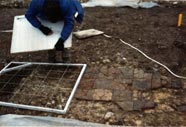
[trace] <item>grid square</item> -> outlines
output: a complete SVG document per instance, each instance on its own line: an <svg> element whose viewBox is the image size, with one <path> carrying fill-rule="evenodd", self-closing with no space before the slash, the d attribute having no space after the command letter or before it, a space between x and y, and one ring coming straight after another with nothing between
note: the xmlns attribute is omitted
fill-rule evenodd
<svg viewBox="0 0 186 127"><path fill-rule="evenodd" d="M12 62L4 68L3 71L0 71L0 94L1 96L0 101L0 105L5 106L20 108L32 110L36 110L64 114L66 113L80 81L86 68L86 64L60 64L40 63L36 63L16 62ZM8 69L8 72L5 70Z"/></svg>

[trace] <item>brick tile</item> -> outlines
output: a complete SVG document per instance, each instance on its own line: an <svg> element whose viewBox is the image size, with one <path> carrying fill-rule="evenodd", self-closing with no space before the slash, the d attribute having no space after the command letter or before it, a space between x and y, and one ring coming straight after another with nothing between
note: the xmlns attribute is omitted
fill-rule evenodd
<svg viewBox="0 0 186 127"><path fill-rule="evenodd" d="M132 79L134 74L134 69L127 67L122 67L124 68L119 68L121 71L123 75L123 78L126 79Z"/></svg>
<svg viewBox="0 0 186 127"><path fill-rule="evenodd" d="M99 89L95 89L94 91L93 89L93 100L107 101L113 100L112 99L112 91L110 90Z"/></svg>
<svg viewBox="0 0 186 127"><path fill-rule="evenodd" d="M78 89L84 89L88 90L93 88L95 80L93 79L85 79L81 81L78 87Z"/></svg>
<svg viewBox="0 0 186 127"><path fill-rule="evenodd" d="M140 111L146 109L150 109L155 107L155 103L153 101L149 100L150 101L144 100L136 100L135 102L134 100L133 110L138 111Z"/></svg>
<svg viewBox="0 0 186 127"><path fill-rule="evenodd" d="M132 85L133 87L133 89L141 90L144 91L152 89L151 88L151 81L145 80L134 80Z"/></svg>
<svg viewBox="0 0 186 127"><path fill-rule="evenodd" d="M182 83L180 79L176 80L172 80L171 85L171 87L177 89L182 88Z"/></svg>
<svg viewBox="0 0 186 127"><path fill-rule="evenodd" d="M111 88L113 90L125 90L127 85L125 84L123 84L117 81L112 81Z"/></svg>
<svg viewBox="0 0 186 127"><path fill-rule="evenodd" d="M131 85L132 83L132 79L123 79L120 81L124 84L126 84Z"/></svg>
<svg viewBox="0 0 186 127"><path fill-rule="evenodd" d="M122 102L116 102L119 106L120 108L121 106L122 110L127 111L132 111L133 109L133 102L129 101L124 101Z"/></svg>
<svg viewBox="0 0 186 127"><path fill-rule="evenodd" d="M79 99L92 100L93 100L92 94L93 96L93 91L91 90L84 90L78 89L75 94L75 98Z"/></svg>
<svg viewBox="0 0 186 127"><path fill-rule="evenodd" d="M154 89L161 88L162 87L161 80L161 76L158 74L154 74L152 77L152 88Z"/></svg>
<svg viewBox="0 0 186 127"><path fill-rule="evenodd" d="M132 100L132 92L128 90L113 90L113 101L128 101Z"/></svg>
<svg viewBox="0 0 186 127"><path fill-rule="evenodd" d="M144 106L145 106L145 102L140 100L136 100L135 102L134 100L133 110L137 111L141 111Z"/></svg>
<svg viewBox="0 0 186 127"><path fill-rule="evenodd" d="M99 79L95 81L94 86L95 89L111 89L112 87L112 80L104 79Z"/></svg>
<svg viewBox="0 0 186 127"><path fill-rule="evenodd" d="M134 69L134 78L139 79L143 79L144 77L144 71L141 69Z"/></svg>
<svg viewBox="0 0 186 127"><path fill-rule="evenodd" d="M170 78L166 76L161 76L161 84L162 86L171 87L171 78Z"/></svg>

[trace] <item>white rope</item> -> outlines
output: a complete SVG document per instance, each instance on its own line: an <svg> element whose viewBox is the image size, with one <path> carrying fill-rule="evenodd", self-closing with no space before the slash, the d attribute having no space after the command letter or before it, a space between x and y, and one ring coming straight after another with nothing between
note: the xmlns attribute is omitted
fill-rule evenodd
<svg viewBox="0 0 186 127"><path fill-rule="evenodd" d="M185 79L186 79L186 77L182 76L180 76L172 72L168 67L161 63L151 58L143 52L137 48L126 42L121 39L119 39L123 44L127 45L132 48L138 51L139 52L148 59L152 61L165 68L169 73L178 78ZM111 36L104 34L105 37L107 37L111 38L113 36Z"/></svg>
<svg viewBox="0 0 186 127"><path fill-rule="evenodd" d="M4 30L0 31L2 33L10 33L14 31L12 30Z"/></svg>

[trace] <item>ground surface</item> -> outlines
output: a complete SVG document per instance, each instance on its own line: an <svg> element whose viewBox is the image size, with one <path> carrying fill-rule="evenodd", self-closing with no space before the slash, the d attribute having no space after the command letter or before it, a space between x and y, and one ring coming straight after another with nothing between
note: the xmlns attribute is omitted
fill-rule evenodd
<svg viewBox="0 0 186 127"><path fill-rule="evenodd" d="M168 66L171 70L180 75L186 76L186 51L181 43L186 41L185 33L186 31L186 22L182 28L177 28L177 17L179 13L185 13L186 7L164 8L141 9L121 8L104 8L99 7L95 8L87 8L85 18L83 29L88 29L93 28L104 31L105 33L115 37L111 39L100 36L95 37L82 40L73 39L72 58L73 62L78 63L88 63L88 69L82 81L75 97L70 107L70 109L67 115L60 115L31 111L27 111L4 108L0 107L0 114L13 113L21 114L44 115L44 116L49 115L60 117L73 118L86 121L119 125L186 125L186 101L185 87L184 81L174 78L164 69L145 58L137 52L120 42L117 38L120 38L129 43L139 48L153 58ZM47 61L47 52L37 52L37 53L10 55L9 51L11 39L11 33L0 33L0 62L8 62L13 60L18 61L32 61L43 62ZM0 9L0 30L12 29L13 15L24 14L25 9ZM128 80L119 84L113 85L117 82L124 79ZM154 80L154 75L160 76ZM150 80L150 87L148 87L148 79ZM110 117L108 118L104 117L106 113ZM147 87L144 87L144 80L147 86ZM91 94L81 94L87 92ZM109 83L111 87L108 88ZM117 92L119 88L121 91ZM114 83L110 84L113 80ZM156 81L155 85L152 84ZM82 91L86 89L88 91ZM164 82L166 78L166 83Z"/></svg>

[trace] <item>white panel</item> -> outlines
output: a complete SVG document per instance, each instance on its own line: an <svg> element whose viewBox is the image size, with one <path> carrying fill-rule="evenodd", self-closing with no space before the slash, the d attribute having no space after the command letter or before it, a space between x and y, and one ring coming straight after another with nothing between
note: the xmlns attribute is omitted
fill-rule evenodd
<svg viewBox="0 0 186 127"><path fill-rule="evenodd" d="M35 28L29 23L25 17L26 16L15 16L14 21L13 33L12 37L11 52L12 53L31 52L45 50L49 50L54 49L54 47L60 36L63 26L64 23L62 22L52 23L42 20L40 20L43 25L47 26L52 29L53 33L52 35L47 36L42 33L39 29ZM72 45L72 33L69 38L65 41L65 46L66 48L70 48Z"/></svg>

